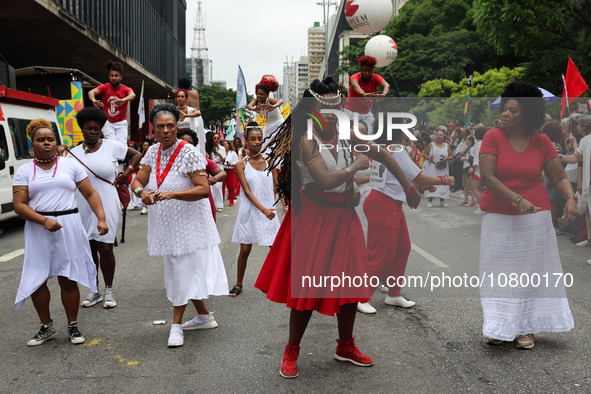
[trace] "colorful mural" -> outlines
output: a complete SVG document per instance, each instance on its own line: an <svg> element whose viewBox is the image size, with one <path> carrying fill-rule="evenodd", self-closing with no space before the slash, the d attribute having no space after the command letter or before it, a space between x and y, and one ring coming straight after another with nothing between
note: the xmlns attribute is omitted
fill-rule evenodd
<svg viewBox="0 0 591 394"><path fill-rule="evenodd" d="M76 120L75 116L83 107L83 95L82 82L71 81L70 85L71 89L71 100L60 100L59 105L56 109L56 113L62 136L63 143L71 147L75 146L83 139L81 130Z"/></svg>

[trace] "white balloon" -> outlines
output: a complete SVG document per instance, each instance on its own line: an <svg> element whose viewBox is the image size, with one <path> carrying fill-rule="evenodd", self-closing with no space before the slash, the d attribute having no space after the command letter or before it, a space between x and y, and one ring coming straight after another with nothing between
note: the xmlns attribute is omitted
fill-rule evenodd
<svg viewBox="0 0 591 394"><path fill-rule="evenodd" d="M345 13L346 19L351 28L357 32L368 34L374 34L384 29L393 17L393 7L392 0L346 0L345 7Z"/></svg>
<svg viewBox="0 0 591 394"><path fill-rule="evenodd" d="M379 35L371 38L367 43L365 47L365 55L374 57L377 61L376 67L384 67L389 65L396 59L398 51L397 45L395 41L388 36L384 35Z"/></svg>

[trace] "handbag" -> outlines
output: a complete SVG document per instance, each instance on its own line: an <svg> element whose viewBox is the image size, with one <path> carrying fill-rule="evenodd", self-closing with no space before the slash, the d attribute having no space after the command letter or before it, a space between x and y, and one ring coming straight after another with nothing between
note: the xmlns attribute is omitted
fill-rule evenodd
<svg viewBox="0 0 591 394"><path fill-rule="evenodd" d="M69 154L70 154L77 160L97 178L111 185L115 186L119 199L123 207L127 207L131 200L131 196L128 188L126 185L115 182L111 182L99 176L67 148Z"/></svg>

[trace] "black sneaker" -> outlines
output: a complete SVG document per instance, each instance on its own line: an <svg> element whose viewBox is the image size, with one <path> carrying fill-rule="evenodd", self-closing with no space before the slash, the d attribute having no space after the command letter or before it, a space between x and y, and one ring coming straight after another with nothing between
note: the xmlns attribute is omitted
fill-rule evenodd
<svg viewBox="0 0 591 394"><path fill-rule="evenodd" d="M82 335L78 329L76 320L68 326L68 331L71 343L74 344L80 344L85 342L85 338Z"/></svg>
<svg viewBox="0 0 591 394"><path fill-rule="evenodd" d="M33 339L27 342L27 346L37 346L42 344L49 340L54 338L58 334L53 326L52 320L47 326L42 324L40 329Z"/></svg>
<svg viewBox="0 0 591 394"><path fill-rule="evenodd" d="M580 238L576 236L573 236L569 238L570 242L574 243L575 244L576 244L585 240L585 238Z"/></svg>

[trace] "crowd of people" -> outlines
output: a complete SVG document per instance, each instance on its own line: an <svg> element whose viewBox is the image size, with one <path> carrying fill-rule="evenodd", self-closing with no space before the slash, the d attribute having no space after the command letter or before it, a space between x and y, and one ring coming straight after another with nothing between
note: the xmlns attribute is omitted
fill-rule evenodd
<svg viewBox="0 0 591 394"><path fill-rule="evenodd" d="M224 140L217 132L204 135L198 98L183 80L173 103L157 104L149 114L156 139L143 141L140 147L119 138L122 108L134 97L133 91L121 84L123 65L109 62L110 82L88 93L94 105L76 114L85 140L77 148L58 147L49 122L35 119L27 129L36 159L18 169L13 186L15 210L25 221L25 263L15 303L17 310L30 295L41 322L41 329L27 345L37 346L57 336L49 311L48 279L58 276L72 344L85 342L77 323L78 306L91 307L103 301L103 308L116 308L113 286L115 267L113 246L122 211L117 186L130 184L132 197L126 209L140 208L148 215L147 246L150 256L163 256L165 292L171 303L173 318L167 344L175 348L184 344L184 331L218 327L205 302L211 296L239 296L244 289L244 276L253 243L271 248L254 285L271 300L290 307L289 334L279 372L285 378L297 378L300 345L313 312L337 317L338 337L334 359L367 368L374 361L356 347L353 335L356 313L377 313L369 303L376 289L386 292L384 304L408 309L416 304L402 296L399 285L389 288L380 282L358 287L305 286L302 278L367 274L382 279L403 276L412 246L402 204L414 209L420 205L422 189L429 209L435 209L434 198L439 199L439 207L448 207L453 193L483 218L480 247L480 271L491 273L517 273L562 272L556 236L570 230L579 248L591 245L588 208L581 208L589 195L591 148L591 115L574 115L561 121L546 119L540 90L524 81L509 84L501 96L502 118L494 128L481 125L463 127L459 121L427 129L416 126L414 142L399 130L372 143L352 132L350 141L337 139L337 116L325 113L325 124L307 129L309 114L324 109L342 109L358 122L360 134L373 134L372 98L385 96L390 86L374 72L375 58L360 57L361 73L353 75L349 99L332 77L310 83L294 112L284 121L279 111L281 101L268 97L277 87L273 76L265 75L256 87L256 96L248 108L267 116L265 128L252 121L245 128L244 139ZM498 345L515 340L518 348L532 349L536 333L569 331L574 325L564 287L555 288L551 296L539 288L510 292L485 287L480 290L484 318L483 331L487 344ZM216 213L224 210L227 190L229 210L239 197L237 217L231 241L238 244L236 282L230 290L220 248L221 239L216 226ZM198 315L183 323L184 312L190 301ZM80 304L79 283L91 290ZM353 154L349 146L365 146L364 153ZM104 293L99 292L99 269L103 276ZM277 208L285 213L281 224L278 219ZM359 109L359 100L365 100L365 108Z"/></svg>

